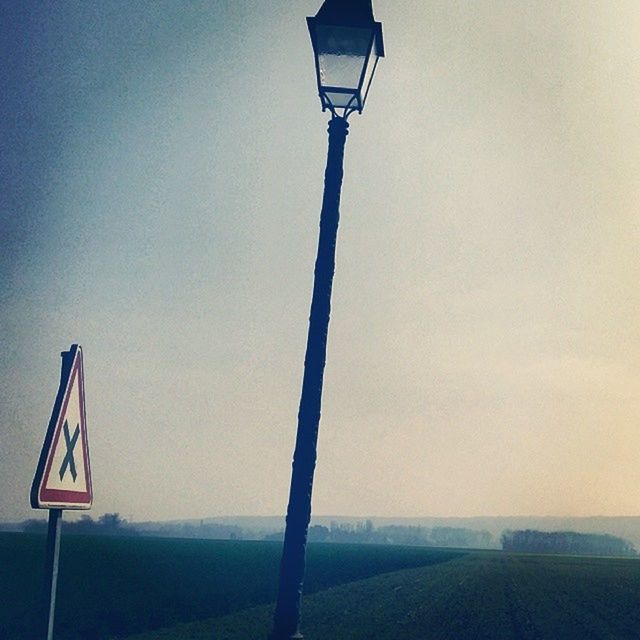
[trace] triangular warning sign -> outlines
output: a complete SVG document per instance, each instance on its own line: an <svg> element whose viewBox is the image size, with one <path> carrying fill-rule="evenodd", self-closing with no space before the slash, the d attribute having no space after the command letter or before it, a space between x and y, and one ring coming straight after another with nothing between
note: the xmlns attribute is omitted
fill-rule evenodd
<svg viewBox="0 0 640 640"><path fill-rule="evenodd" d="M70 351L61 353L63 359L60 385L31 490L31 504L32 508L90 509L93 499L86 422L82 350L79 345L72 345Z"/></svg>

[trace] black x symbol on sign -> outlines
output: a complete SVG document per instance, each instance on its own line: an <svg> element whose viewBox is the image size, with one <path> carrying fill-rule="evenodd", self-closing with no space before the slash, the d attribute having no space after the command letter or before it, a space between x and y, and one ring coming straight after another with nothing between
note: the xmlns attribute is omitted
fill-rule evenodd
<svg viewBox="0 0 640 640"><path fill-rule="evenodd" d="M62 463L59 473L61 481L63 479L68 466L73 480L75 483L77 476L75 461L73 455L73 451L79 436L80 431L79 424L77 425L72 437L70 437L68 422L65 420L63 427L64 435L67 451Z"/></svg>

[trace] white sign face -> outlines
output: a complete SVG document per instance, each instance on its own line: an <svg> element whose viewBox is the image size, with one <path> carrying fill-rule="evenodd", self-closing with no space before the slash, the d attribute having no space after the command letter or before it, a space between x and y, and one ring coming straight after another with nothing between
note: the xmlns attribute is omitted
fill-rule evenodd
<svg viewBox="0 0 640 640"><path fill-rule="evenodd" d="M92 502L92 491L84 397L84 383L82 353L82 349L75 344L65 357L72 360L67 374L62 381L46 437L32 490L32 507L37 508L89 509Z"/></svg>

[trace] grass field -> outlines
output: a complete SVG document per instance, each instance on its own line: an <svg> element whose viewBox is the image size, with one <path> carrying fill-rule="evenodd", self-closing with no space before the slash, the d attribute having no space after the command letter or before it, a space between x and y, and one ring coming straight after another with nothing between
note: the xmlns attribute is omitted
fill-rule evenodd
<svg viewBox="0 0 640 640"><path fill-rule="evenodd" d="M309 546L302 628L307 640L540 640L638 640L640 636L640 560L533 555L385 546L315 544ZM137 640L264 640L270 629L281 543L67 536L62 541L56 640L101 640L124 637ZM30 640L36 637L33 624L41 587L45 537L21 534L0 534L0 640Z"/></svg>
<svg viewBox="0 0 640 640"><path fill-rule="evenodd" d="M304 599L302 630L307 640L578 640L638 640L640 636L640 560L512 555L499 552L471 552L448 562L386 574L329 589ZM137 637L129 640L263 640L271 625L272 606L261 606L227 616Z"/></svg>
<svg viewBox="0 0 640 640"><path fill-rule="evenodd" d="M263 542L69 536L63 536L61 548L55 640L100 640L173 625L177 623L223 615L275 600L281 543ZM45 543L45 536L0 532L0 640L32 640L35 636L34 625L41 593ZM348 545L309 545L306 584L307 594L340 584L399 569L449 561L460 554L452 551L421 548Z"/></svg>

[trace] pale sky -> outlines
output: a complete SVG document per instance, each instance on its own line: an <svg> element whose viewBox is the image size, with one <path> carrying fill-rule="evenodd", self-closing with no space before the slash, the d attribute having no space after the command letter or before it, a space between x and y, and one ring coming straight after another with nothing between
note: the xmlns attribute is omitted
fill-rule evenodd
<svg viewBox="0 0 640 640"><path fill-rule="evenodd" d="M634 0L451 1L375 0L376 19L382 21L386 48L363 115L350 118L313 508L316 515L395 516L547 515L639 515L640 507L640 3ZM77 341L83 346L95 516L114 510L133 520L285 513L303 363L326 150L326 122L317 95L305 16L316 14L321 0L114 0L45 2L2 2L1 38L0 271L0 520L18 520L38 515L29 508L29 489L57 389L61 352Z"/></svg>

